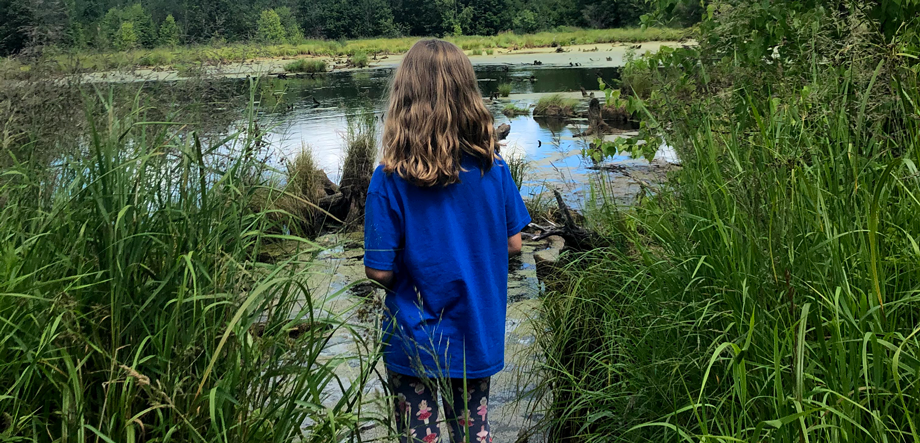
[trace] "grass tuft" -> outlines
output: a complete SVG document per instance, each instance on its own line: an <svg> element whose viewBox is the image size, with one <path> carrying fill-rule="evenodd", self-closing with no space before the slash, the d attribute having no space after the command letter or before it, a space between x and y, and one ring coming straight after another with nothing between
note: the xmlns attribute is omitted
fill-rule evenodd
<svg viewBox="0 0 920 443"><path fill-rule="evenodd" d="M285 65L284 69L289 72L308 73L312 73L325 72L327 68L325 61L313 59L300 59Z"/></svg>

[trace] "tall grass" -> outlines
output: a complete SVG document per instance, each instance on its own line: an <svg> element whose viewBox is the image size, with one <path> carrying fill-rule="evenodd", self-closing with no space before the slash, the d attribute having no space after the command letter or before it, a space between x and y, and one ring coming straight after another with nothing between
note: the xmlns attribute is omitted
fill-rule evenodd
<svg viewBox="0 0 920 443"><path fill-rule="evenodd" d="M497 90L499 94L503 97L508 97L512 91L512 84L510 83L502 83L498 85Z"/></svg>
<svg viewBox="0 0 920 443"><path fill-rule="evenodd" d="M674 124L670 138L684 162L661 193L622 217L618 231L625 246L594 251L576 258L568 267L569 286L548 296L545 307L547 385L552 387L550 432L555 441L847 441L920 441L920 184L920 106L916 75L893 56L865 74L852 69L808 67L806 84L772 84L767 95L752 86L732 88L734 93L674 104L669 115L656 115Z"/></svg>
<svg viewBox="0 0 920 443"><path fill-rule="evenodd" d="M356 360L360 379L349 385L338 379L335 370L343 358L330 359L320 354L332 334L348 334L350 330L312 299L305 283L313 244L296 237L269 233L274 222L262 212L252 212L249 201L266 184L255 152L261 143L250 106L248 126L208 146L182 126L145 120L146 109L135 106L124 118L110 99L102 116L88 111L88 133L51 166L17 163L0 175L0 232L2 236L0 286L0 438L7 441L277 441L342 441L357 429L360 397L373 362ZM273 265L257 261L267 241L284 241L299 244L298 252ZM322 392L333 387L343 389L342 399L330 402Z"/></svg>

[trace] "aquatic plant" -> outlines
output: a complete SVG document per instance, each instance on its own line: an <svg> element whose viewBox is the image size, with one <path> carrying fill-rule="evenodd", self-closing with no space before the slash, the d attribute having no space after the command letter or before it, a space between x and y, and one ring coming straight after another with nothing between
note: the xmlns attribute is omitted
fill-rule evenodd
<svg viewBox="0 0 920 443"><path fill-rule="evenodd" d="M360 68L364 68L369 66L370 62L367 53L362 51L358 51L351 56L349 60L349 65L353 67Z"/></svg>
<svg viewBox="0 0 920 443"><path fill-rule="evenodd" d="M300 59L285 65L284 69L289 72L314 73L326 71L326 61L315 59Z"/></svg>
<svg viewBox="0 0 920 443"><path fill-rule="evenodd" d="M503 97L508 97L512 91L512 84L510 83L502 83L498 85L497 90L499 94Z"/></svg>
<svg viewBox="0 0 920 443"><path fill-rule="evenodd" d="M108 116L89 120L85 136L71 141L70 154L42 167L38 162L14 164L0 175L0 231L3 237L0 297L0 346L0 434L15 440L145 441L344 441L359 425L360 397L375 361L356 358L359 376L353 384L343 383L336 371L342 356L330 359L320 354L333 333L349 335L351 330L310 297L306 284L310 267L306 260L318 247L302 238L269 233L275 223L263 212L252 212L249 201L257 190L267 188L283 193L264 178L265 166L256 156L261 138L250 107L243 128L210 145L183 125L145 120L146 108L108 101L100 104ZM289 244L291 252L268 263L261 260L268 240ZM322 391L344 385L342 400L325 399Z"/></svg>
<svg viewBox="0 0 920 443"><path fill-rule="evenodd" d="M377 156L377 126L375 117L372 112L362 112L348 117L348 129L346 137L346 148L340 187L345 198L350 201L354 209L349 212L346 222L351 225L360 226L363 222L363 207L372 174L376 165L375 161Z"/></svg>
<svg viewBox="0 0 920 443"><path fill-rule="evenodd" d="M525 181L525 177L530 167L529 163L524 155L508 155L505 159L510 171L513 180L519 191Z"/></svg>
<svg viewBox="0 0 920 443"><path fill-rule="evenodd" d="M507 104L502 110L502 112L505 116L512 117L519 115L529 114L530 112L529 108L518 107L517 105L513 104Z"/></svg>
<svg viewBox="0 0 920 443"><path fill-rule="evenodd" d="M540 98L534 108L533 115L548 116L570 116L574 115L574 109L578 102L576 99L565 98L560 94L551 94L553 95L544 96Z"/></svg>

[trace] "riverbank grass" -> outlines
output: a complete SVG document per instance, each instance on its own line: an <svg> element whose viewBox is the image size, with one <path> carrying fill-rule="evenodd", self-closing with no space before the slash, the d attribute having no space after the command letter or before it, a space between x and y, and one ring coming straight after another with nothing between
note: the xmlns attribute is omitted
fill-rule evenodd
<svg viewBox="0 0 920 443"><path fill-rule="evenodd" d="M140 49L118 52L96 51L91 50L48 53L45 59L35 63L47 65L54 71L63 73L76 72L91 72L144 67L153 68L162 68L178 64L198 63L212 65L247 62L255 59L310 56L315 57L350 57L362 52L366 54L398 54L406 52L420 38L416 37L400 37L396 38L378 38L341 41L313 40L305 39L294 44L267 45L252 43L240 43L225 45L188 46L173 48ZM498 48L511 50L559 45L579 45L623 42L628 43L652 41L676 41L687 37L690 31L685 29L660 28L650 27L644 30L637 28L607 29L589 29L565 28L558 31L521 35L508 32L492 36L459 36L445 38L466 50L484 50L487 55Z"/></svg>
<svg viewBox="0 0 920 443"><path fill-rule="evenodd" d="M530 113L529 108L518 107L517 105L513 104L507 104L502 110L503 114L508 117L514 117L520 115L526 115Z"/></svg>
<svg viewBox="0 0 920 443"><path fill-rule="evenodd" d="M289 72L300 73L314 73L325 72L327 68L326 61L314 59L300 59L285 65L284 69Z"/></svg>

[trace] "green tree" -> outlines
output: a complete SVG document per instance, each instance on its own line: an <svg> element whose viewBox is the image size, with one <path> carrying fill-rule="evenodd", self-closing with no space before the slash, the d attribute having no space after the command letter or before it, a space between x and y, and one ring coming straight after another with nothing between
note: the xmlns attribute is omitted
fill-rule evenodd
<svg viewBox="0 0 920 443"><path fill-rule="evenodd" d="M285 6L280 8L275 9L285 33L286 38L289 43L296 43L301 42L304 38L304 33L298 22L299 21L290 7Z"/></svg>
<svg viewBox="0 0 920 443"><path fill-rule="evenodd" d="M540 28L539 22L535 13L529 9L525 9L516 15L513 20L513 29L515 33L522 34L535 32Z"/></svg>
<svg viewBox="0 0 920 443"><path fill-rule="evenodd" d="M511 11L511 6L508 0L470 0L466 6L472 8L472 13L471 30L463 29L469 33L479 35L494 35L498 33L512 28Z"/></svg>
<svg viewBox="0 0 920 443"><path fill-rule="evenodd" d="M273 44L284 44L287 40L285 30L281 23L280 17L273 8L262 11L257 24L257 39L259 42Z"/></svg>
<svg viewBox="0 0 920 443"><path fill-rule="evenodd" d="M163 46L172 47L179 45L180 40L179 29L172 14L169 14L165 19L161 25L159 31L159 44Z"/></svg>
<svg viewBox="0 0 920 443"><path fill-rule="evenodd" d="M115 48L120 51L134 49L137 45L138 37L132 22L123 22L116 34L113 44Z"/></svg>
<svg viewBox="0 0 920 443"><path fill-rule="evenodd" d="M119 36L123 23L131 23L136 39L136 44L141 46L148 47L154 46L157 41L156 32L151 16L145 10L139 2L123 8L110 8L103 18L99 27L100 39L103 44L110 44L117 47L115 43Z"/></svg>

